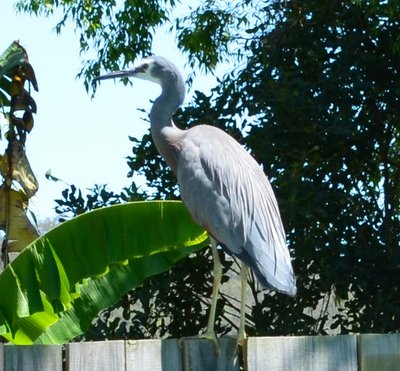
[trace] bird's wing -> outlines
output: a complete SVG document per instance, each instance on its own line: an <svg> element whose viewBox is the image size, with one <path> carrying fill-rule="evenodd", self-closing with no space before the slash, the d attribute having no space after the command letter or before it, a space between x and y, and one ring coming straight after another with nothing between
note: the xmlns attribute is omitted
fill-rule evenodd
<svg viewBox="0 0 400 371"><path fill-rule="evenodd" d="M236 141L224 132L211 126L197 126L188 131L182 143L177 174L183 200L194 219L231 252L245 262L257 275L263 286L271 286L290 295L295 295L295 280L277 202L269 182L257 163Z"/></svg>

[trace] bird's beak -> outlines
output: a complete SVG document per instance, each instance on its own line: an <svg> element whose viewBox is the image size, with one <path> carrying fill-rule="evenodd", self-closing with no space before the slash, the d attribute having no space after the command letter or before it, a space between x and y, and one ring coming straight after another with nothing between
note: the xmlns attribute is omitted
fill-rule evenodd
<svg viewBox="0 0 400 371"><path fill-rule="evenodd" d="M111 79L129 77L140 77L141 74L146 72L148 68L148 64L146 63L141 63L141 64L135 67L129 69L117 71L100 76L96 77L93 81L100 80Z"/></svg>
<svg viewBox="0 0 400 371"><path fill-rule="evenodd" d="M139 71L136 71L136 68L132 68L134 69L116 71L111 73L106 74L101 76L96 77L94 80L101 80L110 79L121 78L126 77L133 76Z"/></svg>

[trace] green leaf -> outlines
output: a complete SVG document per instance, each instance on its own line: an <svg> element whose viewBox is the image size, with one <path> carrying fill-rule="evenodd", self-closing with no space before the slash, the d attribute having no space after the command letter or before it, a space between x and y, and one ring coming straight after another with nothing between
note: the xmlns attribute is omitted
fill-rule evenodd
<svg viewBox="0 0 400 371"><path fill-rule="evenodd" d="M22 64L28 61L26 51L21 47L17 41L14 41L3 53L0 57L0 78L9 73L13 68Z"/></svg>
<svg viewBox="0 0 400 371"><path fill-rule="evenodd" d="M7 294L0 296L0 334L15 344L59 344L64 343L85 332L98 312L113 304L125 293L141 284L146 278L170 269L178 260L206 246L208 242L208 235L194 223L181 202L173 201L132 202L100 209L79 216L60 225L32 243L8 266L0 276L0 291Z"/></svg>

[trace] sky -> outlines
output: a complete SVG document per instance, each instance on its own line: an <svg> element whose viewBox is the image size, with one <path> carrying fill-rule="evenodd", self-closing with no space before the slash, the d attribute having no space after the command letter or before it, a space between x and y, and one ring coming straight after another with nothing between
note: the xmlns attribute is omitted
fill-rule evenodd
<svg viewBox="0 0 400 371"><path fill-rule="evenodd" d="M15 0L1 0L0 5L0 13L2 17L2 30L0 34L1 53L16 39L27 51L30 63L34 68L39 87L39 92L31 91L38 107L34 126L26 141L26 151L32 169L39 182L39 192L32 198L29 206L39 220L56 218L54 199L61 198L61 191L67 187L65 183L49 181L45 177L45 173L50 170L53 175L84 190L92 187L96 184L108 184L108 189L118 192L132 181L126 176L129 170L125 158L131 154L131 143L127 136L141 138L148 128L148 124L141 118L145 115L137 110L140 108L149 110L151 106L150 99L156 98L160 91L158 86L145 81L135 80L133 86L125 86L120 82L102 81L93 100L85 89L82 80L76 78L85 57L79 55L79 35L75 33L73 27L65 28L59 35L53 30L58 20L56 16L48 18L18 14L14 9ZM174 61L186 77L189 72L185 66L185 60L175 45L174 36L164 32L158 32L154 40L153 53L165 56ZM215 84L215 78L198 74L191 91L198 90L206 92ZM185 102L190 101L190 91Z"/></svg>

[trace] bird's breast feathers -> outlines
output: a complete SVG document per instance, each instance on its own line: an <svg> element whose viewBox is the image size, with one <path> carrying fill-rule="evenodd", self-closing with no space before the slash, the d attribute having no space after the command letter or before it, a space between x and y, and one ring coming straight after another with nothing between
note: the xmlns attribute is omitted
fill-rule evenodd
<svg viewBox="0 0 400 371"><path fill-rule="evenodd" d="M262 223L258 227L263 229L267 227L263 221L263 214L274 213L276 227L282 228L279 213L273 192L267 179L257 163L236 141L224 132L214 127L204 125L195 127L189 130L182 143L177 173L178 181L180 185L182 198L196 221L204 227L221 242L226 243L230 240L234 240L228 246L234 253L241 249L246 242L255 223Z"/></svg>
<svg viewBox="0 0 400 371"><path fill-rule="evenodd" d="M231 137L219 129L208 126L197 126L187 131L184 139L181 144L181 150L178 162L177 176L181 191L181 196L193 218L233 254L237 255L253 269L264 286L270 285L284 292L293 294L294 277L284 231L277 203L272 189L268 180L254 159Z"/></svg>

